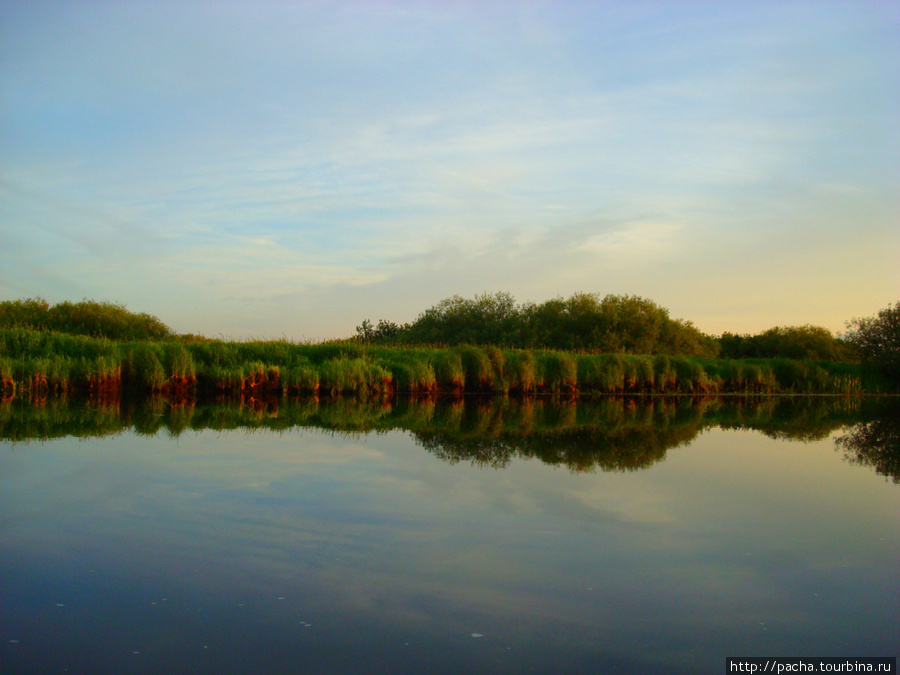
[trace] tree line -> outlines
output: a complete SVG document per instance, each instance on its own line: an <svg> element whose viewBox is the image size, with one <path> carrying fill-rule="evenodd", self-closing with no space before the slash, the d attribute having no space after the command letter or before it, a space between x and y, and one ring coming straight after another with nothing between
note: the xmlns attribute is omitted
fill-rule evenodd
<svg viewBox="0 0 900 675"><path fill-rule="evenodd" d="M568 298L557 297L542 303L517 303L510 293L484 293L470 299L455 295L425 310L411 323L399 324L382 318L374 325L367 319L357 326L353 342L390 346L423 345L490 345L509 348L654 355L658 354L727 359L772 358L874 363L891 379L900 380L900 302L879 311L877 315L846 321L847 333L835 335L825 328L811 325L772 328L754 335L725 332L717 337L702 332L689 321L671 318L667 309L639 296L577 293ZM40 297L0 302L0 327L45 330L117 340L191 339L176 334L155 315L130 312L121 304L86 300L52 305Z"/></svg>
<svg viewBox="0 0 900 675"><path fill-rule="evenodd" d="M847 332L840 336L819 325L778 326L754 335L726 332L718 337L703 333L689 321L670 317L668 310L647 299L632 295L601 295L594 293L576 293L566 299L559 297L540 303L517 303L509 292L482 293L470 299L455 295L424 311L412 323L400 324L383 319L374 324L368 319L356 327L356 339L362 343L388 345L431 344L448 345L471 344L530 349L545 349L613 353L679 355L706 358L744 359L751 358L781 358L854 363L864 361L875 363L892 378L900 379L900 302L881 310L875 317L855 318L846 322Z"/></svg>
<svg viewBox="0 0 900 675"><path fill-rule="evenodd" d="M422 312L413 323L400 325L383 319L376 325L367 320L356 328L356 338L364 342L382 344L438 344L443 345L474 344L516 348L642 354L674 354L713 358L719 353L716 339L703 333L690 322L669 317L669 311L649 300L633 295L608 295L604 297L591 293L576 293L567 299L555 298L539 304L531 303L518 304L509 293L482 294L469 299L455 295Z"/></svg>
<svg viewBox="0 0 900 675"><path fill-rule="evenodd" d="M173 331L158 318L146 313L132 313L120 304L85 300L75 303L63 302L52 305L41 297L0 302L0 328L19 328L31 330L43 330L115 340L157 340L174 337Z"/></svg>

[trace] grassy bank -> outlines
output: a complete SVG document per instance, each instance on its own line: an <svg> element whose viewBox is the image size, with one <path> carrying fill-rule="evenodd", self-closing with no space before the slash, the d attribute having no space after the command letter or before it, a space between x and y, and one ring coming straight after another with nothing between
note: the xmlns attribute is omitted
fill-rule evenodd
<svg viewBox="0 0 900 675"><path fill-rule="evenodd" d="M78 393L110 398L128 394L161 394L178 398L219 396L254 399L311 395L385 397L398 393L468 392L533 394L538 393L597 395L614 394L831 394L894 393L876 374L857 364L777 359L718 360L659 355L593 354L544 350L522 350L475 346L428 348L370 346L351 341L303 345L286 341L230 342L214 340L121 341L15 328L0 330L0 397L42 399Z"/></svg>

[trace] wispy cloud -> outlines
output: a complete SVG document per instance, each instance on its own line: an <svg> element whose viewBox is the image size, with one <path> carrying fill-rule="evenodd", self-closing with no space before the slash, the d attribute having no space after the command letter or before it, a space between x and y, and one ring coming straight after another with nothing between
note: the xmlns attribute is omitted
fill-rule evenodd
<svg viewBox="0 0 900 675"><path fill-rule="evenodd" d="M535 301L579 289L638 293L696 310L697 286L757 293L757 309L749 321L762 328L787 298L769 291L751 264L740 281L716 261L751 255L781 261L785 242L817 240L823 227L871 241L897 221L899 63L898 16L875 2L857 6L753 3L605 5L562 2L550 4L434 5L363 4L226 6L214 13L203 3L104 6L60 4L57 12L40 13L20 3L6 3L0 43L0 157L0 291L63 298L73 293L120 292L132 307L152 297L153 309L173 322L199 316L182 309L190 302L210 307L203 324L214 331L218 320L244 333L239 315L227 316L230 299L258 303L254 332L283 332L283 302L301 303L330 317L308 316L307 325L329 335L346 328L365 306L404 313L448 295L501 288ZM874 250L846 270L797 277L798 265L766 268L785 287L810 290L843 279L891 275ZM856 284L847 301L877 303L884 293ZM820 247L823 270L847 248ZM714 305L724 311L733 302L719 291Z"/></svg>

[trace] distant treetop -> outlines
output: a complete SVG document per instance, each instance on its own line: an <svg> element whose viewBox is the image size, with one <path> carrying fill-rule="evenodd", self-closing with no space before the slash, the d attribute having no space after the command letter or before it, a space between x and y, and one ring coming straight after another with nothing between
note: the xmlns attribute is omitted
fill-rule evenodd
<svg viewBox="0 0 900 675"><path fill-rule="evenodd" d="M381 319L375 328L368 319L357 327L357 336L361 341L383 344L478 344L510 347L646 354L676 354L714 358L719 347L713 337L704 334L689 322L670 318L667 310L646 299L637 296L601 295L592 293L577 293L566 299L559 297L540 304L529 303L518 305L509 293L499 292L492 294L485 293L470 299L455 295L422 312L414 322L401 326Z"/></svg>
<svg viewBox="0 0 900 675"><path fill-rule="evenodd" d="M145 313L131 313L121 304L84 300L78 303L64 302L52 306L43 298L37 297L28 299L0 302L0 328L10 328L15 327L36 330L47 330L119 340L161 339L174 336L172 330L156 317Z"/></svg>

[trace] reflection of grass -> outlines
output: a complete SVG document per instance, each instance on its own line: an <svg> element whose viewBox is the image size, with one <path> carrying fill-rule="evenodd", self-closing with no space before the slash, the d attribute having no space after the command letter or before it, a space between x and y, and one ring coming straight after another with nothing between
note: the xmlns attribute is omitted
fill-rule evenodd
<svg viewBox="0 0 900 675"><path fill-rule="evenodd" d="M633 470L649 466L663 458L669 449L690 441L705 428L714 427L757 430L777 438L806 441L824 438L838 428L856 422L872 404L865 400L840 397L623 397L577 398L566 396L471 396L443 399L431 395L394 398L366 397L240 399L228 396L217 403L173 402L169 397L155 396L128 402L56 398L37 406L27 402L8 400L0 403L0 439L16 442L72 436L102 436L130 430L146 435L165 433L175 437L189 429L285 431L294 428L316 428L348 434L402 430L411 432L421 446L450 463L464 461L487 467L503 467L515 458L532 458L576 470Z"/></svg>

